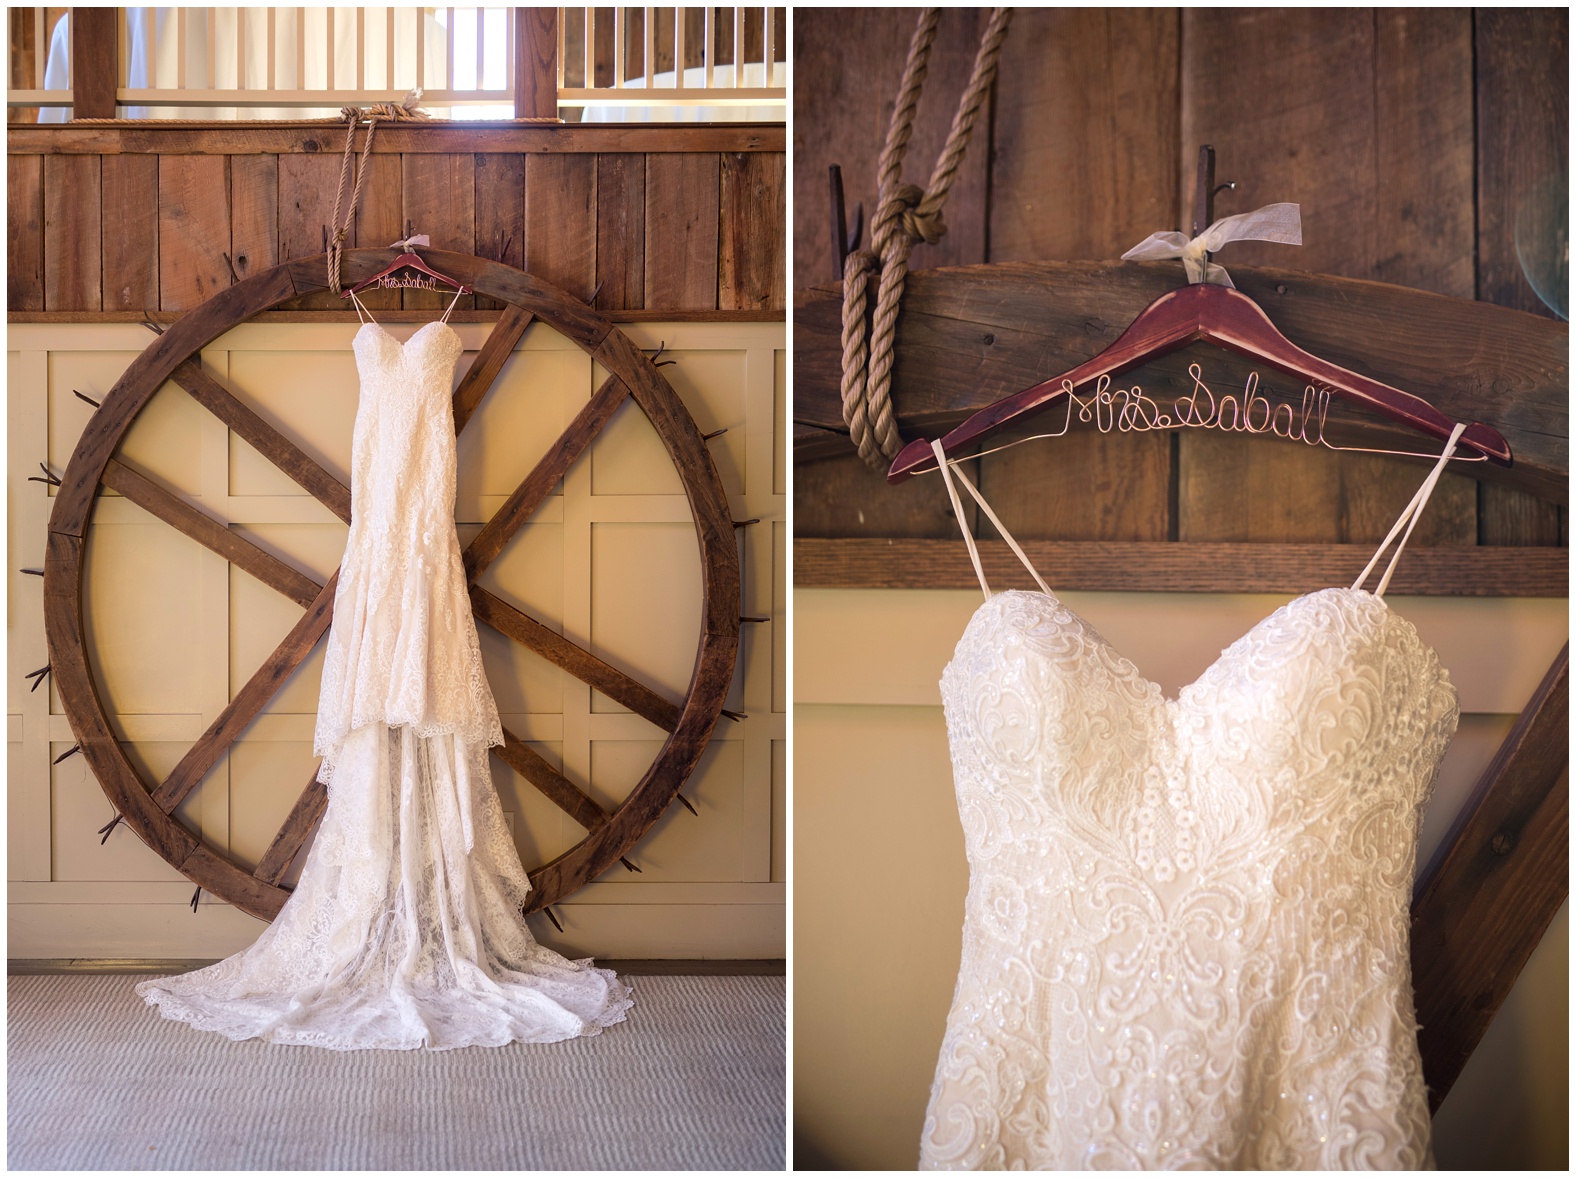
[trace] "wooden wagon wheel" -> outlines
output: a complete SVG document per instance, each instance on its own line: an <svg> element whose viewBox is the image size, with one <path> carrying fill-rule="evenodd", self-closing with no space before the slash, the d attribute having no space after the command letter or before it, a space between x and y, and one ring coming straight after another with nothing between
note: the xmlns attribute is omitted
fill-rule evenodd
<svg viewBox="0 0 1576 1178"><path fill-rule="evenodd" d="M326 805L326 790L313 776L254 871L209 848L171 812L202 780L329 628L337 575L322 584L272 556L115 457L118 445L137 415L167 380L175 382L341 519L350 521L350 490L201 369L199 349L252 316L302 294L325 289L325 258L294 260L238 283L191 312L166 331L130 365L88 423L67 466L50 519L45 575L46 632L55 682L71 727L96 777L125 821L156 852L202 888L261 919L273 919L290 893L279 885ZM463 553L475 616L667 732L659 754L623 803L610 813L509 731L497 755L587 830L582 842L533 871L528 913L556 903L620 861L671 803L710 739L734 671L740 628L740 573L734 526L718 476L694 420L656 367L605 317L556 288L509 266L468 255L430 250L434 265L506 307L453 396L456 430L463 429L529 324L539 318L575 343L611 374ZM628 397L643 409L677 469L692 511L701 558L704 602L699 648L686 697L676 704L474 583ZM304 615L163 781L149 788L117 742L90 670L80 611L87 528L101 485L114 490L306 608ZM341 270L348 285L385 265L387 250L346 250Z"/></svg>

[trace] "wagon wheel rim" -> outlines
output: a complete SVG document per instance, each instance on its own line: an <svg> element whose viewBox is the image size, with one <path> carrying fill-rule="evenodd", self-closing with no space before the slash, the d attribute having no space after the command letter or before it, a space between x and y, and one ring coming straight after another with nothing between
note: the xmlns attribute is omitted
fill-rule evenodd
<svg viewBox="0 0 1576 1178"><path fill-rule="evenodd" d="M329 630L338 572L321 585L116 458L120 442L147 403L168 381L177 384L343 521L350 521L350 491L200 367L199 351L226 331L287 300L326 288L324 257L289 261L238 283L202 304L157 337L127 368L84 429L62 479L50 517L44 580L46 634L56 688L83 755L120 816L157 853L201 888L258 918L271 921L291 893L280 884L326 806L327 793L314 773L256 868L250 872L209 847L173 814ZM609 319L555 287L503 263L434 249L426 253L436 267L504 305L504 311L453 394L456 432L463 430L530 323L540 319L574 343L611 374L463 552L474 616L667 732L659 753L623 802L609 812L510 732L493 752L587 831L581 842L531 872L526 914L557 903L623 859L672 802L709 742L732 680L740 638L740 573L734 526L721 482L695 422L656 367ZM700 638L689 686L681 703L672 701L474 583L627 399L640 405L675 465L691 510L699 549L703 591ZM82 577L88 530L100 488L108 486L306 608L302 617L164 780L150 789L120 746L89 665L82 625ZM341 274L349 285L386 265L387 250L357 249L343 253Z"/></svg>

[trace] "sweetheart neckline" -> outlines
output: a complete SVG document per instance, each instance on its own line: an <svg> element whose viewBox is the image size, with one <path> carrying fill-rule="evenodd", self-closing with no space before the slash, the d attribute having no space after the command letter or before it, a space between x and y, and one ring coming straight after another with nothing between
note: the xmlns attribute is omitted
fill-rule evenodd
<svg viewBox="0 0 1576 1178"><path fill-rule="evenodd" d="M394 343L400 350L402 354L411 341L415 339L428 328L438 326L447 327L452 333L455 329L444 320L433 320L421 325L405 340L400 340L375 320L368 320L362 324L358 331L358 335L369 327L374 328L385 338Z"/></svg>
<svg viewBox="0 0 1576 1178"><path fill-rule="evenodd" d="M1325 594L1357 595L1362 598L1368 598L1382 606L1386 618L1395 618L1417 633L1415 625L1391 608L1385 598L1360 587L1331 586L1298 595L1262 617L1225 648L1194 679L1180 687L1175 698L1168 696L1161 685L1144 674L1134 661L1118 649L1085 618L1054 593L1014 588L997 591L980 603L973 612L959 639L960 643L984 608L997 598L1018 595L1048 601L1066 611L1084 630L1098 638L1105 648L1146 687L1151 689L1167 706L1179 706L1185 695L1203 681L1231 648L1250 636L1283 611L1303 601ZM1437 649L1424 643L1427 652L1438 663ZM951 669L956 659L956 652L943 669L943 677ZM1440 665L1439 670L1445 681L1449 681L1448 670Z"/></svg>

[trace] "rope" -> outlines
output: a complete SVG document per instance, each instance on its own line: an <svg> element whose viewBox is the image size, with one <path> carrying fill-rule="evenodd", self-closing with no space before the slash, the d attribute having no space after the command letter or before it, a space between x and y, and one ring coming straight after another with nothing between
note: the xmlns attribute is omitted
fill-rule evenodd
<svg viewBox="0 0 1576 1178"><path fill-rule="evenodd" d="M844 276L842 401L851 438L865 462L878 471L902 446L889 396L896 323L912 248L919 240L934 244L947 233L941 213L964 156L977 115L994 80L999 54L1010 22L1011 8L994 9L978 50L972 74L926 188L901 183L901 170L939 21L939 8L921 10L878 167L879 204L871 225L871 249L854 251L847 257ZM870 279L880 275L873 321L867 326Z"/></svg>
<svg viewBox="0 0 1576 1178"><path fill-rule="evenodd" d="M408 95L402 103L381 103L365 108L350 106L342 108L341 117L346 121L347 131L341 172L339 177L331 223L333 227L327 254L329 288L336 292L342 289L340 270L343 248L353 224L366 174L376 128L380 119L391 121L429 119L429 113L416 108L422 91L417 90ZM341 223L341 208L354 154L354 138L356 129L364 117L369 120L365 141L356 175L349 206Z"/></svg>

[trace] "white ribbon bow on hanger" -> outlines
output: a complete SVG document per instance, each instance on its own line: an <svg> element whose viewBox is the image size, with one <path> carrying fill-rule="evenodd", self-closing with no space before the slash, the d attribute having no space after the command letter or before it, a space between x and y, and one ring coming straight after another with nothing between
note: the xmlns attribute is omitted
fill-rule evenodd
<svg viewBox="0 0 1576 1178"><path fill-rule="evenodd" d="M1158 260L1181 257L1190 284L1206 282L1233 287L1233 283L1224 267L1207 261L1206 255L1216 251L1229 242L1240 240L1256 240L1302 245L1300 206L1295 203L1279 203L1217 220L1198 236L1190 239L1180 232L1170 231L1153 234L1123 254L1122 260Z"/></svg>
<svg viewBox="0 0 1576 1178"><path fill-rule="evenodd" d="M430 236L425 234L416 235L391 243L390 248L399 248L406 252L417 246L430 247Z"/></svg>

